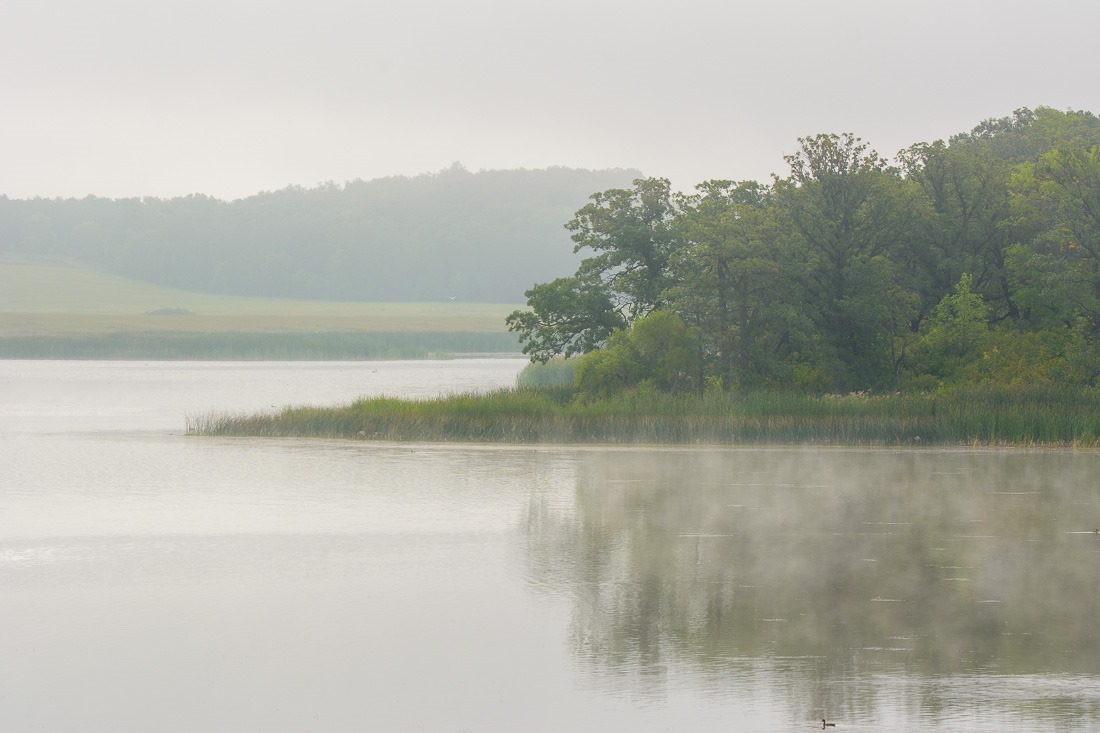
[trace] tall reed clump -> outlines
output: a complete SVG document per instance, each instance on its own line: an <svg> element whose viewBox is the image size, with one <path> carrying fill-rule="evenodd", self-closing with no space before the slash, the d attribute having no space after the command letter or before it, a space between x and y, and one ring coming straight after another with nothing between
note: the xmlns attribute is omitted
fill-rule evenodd
<svg viewBox="0 0 1100 733"><path fill-rule="evenodd" d="M933 394L816 396L788 393L717 394L701 397L640 390L597 401L582 401L567 387L550 389L519 388L486 393L452 395L429 400L407 400L383 397L365 398L340 408L292 407L270 415L209 415L188 422L188 433L211 435L310 436L389 440L448 441L647 443L691 444L802 443L844 445L991 444L1100 446L1100 395L1088 392L977 390Z"/></svg>
<svg viewBox="0 0 1100 733"><path fill-rule="evenodd" d="M345 407L289 407L272 414L211 414L188 419L188 433L204 435L341 437L394 440L455 440L523 442L543 440L568 441L570 424L564 405L551 394L533 390L501 390L496 392L461 394L426 400L408 400L389 397L362 398Z"/></svg>
<svg viewBox="0 0 1100 733"><path fill-rule="evenodd" d="M986 444L1047 445L1054 444L1093 446L1100 444L1100 391L1087 389L1040 386L1017 388L983 386L958 390L935 401L935 408L963 442Z"/></svg>

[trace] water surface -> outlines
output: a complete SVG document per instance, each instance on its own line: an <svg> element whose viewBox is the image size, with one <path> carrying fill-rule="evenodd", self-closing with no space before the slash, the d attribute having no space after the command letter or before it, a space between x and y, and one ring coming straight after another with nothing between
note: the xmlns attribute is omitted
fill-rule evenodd
<svg viewBox="0 0 1100 733"><path fill-rule="evenodd" d="M1094 730L1100 719L1100 496L1095 452L769 448L646 448L452 445L186 437L183 416L215 408L252 410L292 404L343 403L365 394L425 395L510 385L522 362L494 359L438 362L306 363L2 362L0 370L0 730L774 731L809 730L824 716L851 730Z"/></svg>

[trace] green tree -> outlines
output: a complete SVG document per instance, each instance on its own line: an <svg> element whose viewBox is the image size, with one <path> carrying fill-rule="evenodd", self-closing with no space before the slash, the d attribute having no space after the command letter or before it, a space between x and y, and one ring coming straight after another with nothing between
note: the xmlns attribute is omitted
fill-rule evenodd
<svg viewBox="0 0 1100 733"><path fill-rule="evenodd" d="M725 389L760 386L784 381L783 373L789 364L793 315L799 310L792 301L794 291L789 277L785 274L788 239L783 236L769 189L755 182L710 181L696 186L697 194L681 197L676 227L683 245L672 257L671 272L676 283L668 292L670 307L700 331L707 373L717 377Z"/></svg>
<svg viewBox="0 0 1100 733"><path fill-rule="evenodd" d="M911 267L912 279L921 297L920 312L924 314L952 289L964 272L971 275L974 289L995 305L999 317L1019 318L1019 314L1005 266L1006 250L1015 240L1008 186L1012 163L996 156L990 140L980 137L959 134L946 143L939 141L914 145L898 154L907 180L916 186L925 201L926 210L914 220L912 243L899 257Z"/></svg>
<svg viewBox="0 0 1100 733"><path fill-rule="evenodd" d="M921 218L914 230L919 233L906 258L922 276L918 287L922 297L922 313L949 291L964 271L973 275L973 291L981 293L992 309L993 319L1017 321L1030 317L1023 312L1009 263L1014 243L1031 241L1041 230L1034 219L1015 215L1010 188L1016 166L1036 163L1040 157L1059 145L1082 151L1100 143L1100 121L1092 113L1059 111L1041 106L1035 110L1021 109L1004 118L985 120L968 133L953 135L946 144L942 141L914 145L898 155L907 179L920 187L932 211Z"/></svg>
<svg viewBox="0 0 1100 733"><path fill-rule="evenodd" d="M1013 249L1013 269L1021 288L1021 297L1033 308L1041 308L1069 324L1078 316L1088 319L1093 336L1100 336L1100 145L1085 149L1061 146L1042 155L1036 163L1020 165L1013 180L1016 205L1022 216L1042 222L1043 230L1028 246Z"/></svg>
<svg viewBox="0 0 1100 733"><path fill-rule="evenodd" d="M578 362L575 369L575 383L582 395L588 398L605 398L626 390L647 386L660 391L669 392L689 391L695 387L692 365L695 336L676 314L659 310L635 321L631 328L619 331L611 336L603 347L585 355Z"/></svg>
<svg viewBox="0 0 1100 733"><path fill-rule="evenodd" d="M945 296L922 325L919 337L912 347L911 373L916 377L930 376L935 378L937 384L956 384L968 365L981 358L989 339L989 321L990 309L980 294L975 293L971 290L973 278L963 273L952 295ZM918 384L927 384L927 380L917 379Z"/></svg>
<svg viewBox="0 0 1100 733"><path fill-rule="evenodd" d="M635 179L633 189L611 189L591 196L591 202L577 211L575 217L566 224L575 243L574 252L590 250L595 254L583 260L574 276L537 285L526 293L528 309L515 311L506 318L509 330L517 333L526 353L536 360L544 362L558 354L570 355L592 351L605 341L613 331L651 313L664 303L664 294L670 284L669 261L677 243L672 223L676 213L667 179Z"/></svg>
<svg viewBox="0 0 1100 733"><path fill-rule="evenodd" d="M800 278L810 313L821 336L821 349L814 359L838 391L887 387L891 376L889 324L902 305L896 301L905 297L905 285L901 283L891 254L907 235L903 181L874 151L852 134L800 138L800 151L785 158L792 170L787 178L776 182L777 200L798 233L804 258Z"/></svg>
<svg viewBox="0 0 1100 733"><path fill-rule="evenodd" d="M557 355L571 356L592 351L600 346L616 331L626 327L628 323L622 311L615 306L601 279L591 272L586 271L574 276L536 285L526 292L529 309L513 311L506 320L509 330L518 333L523 343L522 351L534 361L545 363Z"/></svg>
<svg viewBox="0 0 1100 733"><path fill-rule="evenodd" d="M645 316L663 304L663 295L669 284L668 270L669 260L677 244L671 223L676 214L668 180L661 178L635 179L633 189L613 189L592 195L592 202L581 208L566 226L575 244L574 251L590 250L596 254L585 259L578 272L596 274L602 278L611 297L629 319Z"/></svg>
<svg viewBox="0 0 1100 733"><path fill-rule="evenodd" d="M1037 160L1040 155L1056 147L1065 145L1076 148L1087 148L1100 144L1100 120L1094 113L1083 111L1062 111L1047 107L1039 107L1033 110L1028 108L1019 109L1009 116L983 121L968 134L960 136L973 140L988 142L991 150L997 157L1014 165Z"/></svg>

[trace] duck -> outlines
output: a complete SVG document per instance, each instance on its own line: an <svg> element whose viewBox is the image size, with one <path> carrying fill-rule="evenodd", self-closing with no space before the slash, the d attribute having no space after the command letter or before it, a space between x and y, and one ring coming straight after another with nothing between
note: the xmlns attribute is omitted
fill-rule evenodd
<svg viewBox="0 0 1100 733"><path fill-rule="evenodd" d="M825 721L827 720L823 718L821 722L822 722L822 728L823 730L829 727L836 727L836 723L829 723Z"/></svg>

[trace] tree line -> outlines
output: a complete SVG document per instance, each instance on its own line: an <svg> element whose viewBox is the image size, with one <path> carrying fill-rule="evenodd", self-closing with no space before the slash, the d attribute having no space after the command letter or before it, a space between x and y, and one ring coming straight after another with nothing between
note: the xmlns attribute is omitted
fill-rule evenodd
<svg viewBox="0 0 1100 733"><path fill-rule="evenodd" d="M437 173L325 184L312 188L294 186L229 202L201 195L164 199L153 198L109 199L105 198L12 200L0 195L0 256L67 261L140 280L187 290L227 294L360 301L464 301L520 303L528 283L577 266L561 224L597 188L627 185L641 173L632 169L595 171L561 168L472 172L457 164Z"/></svg>
<svg viewBox="0 0 1100 733"><path fill-rule="evenodd" d="M573 275L537 284L526 292L528 309L515 311L507 321L534 362L578 354L577 384L587 396L602 396L641 387L673 392L788 388L817 393L941 388L967 384L1098 386L1100 355L1100 121L1093 113L1039 108L988 121L945 141L914 144L888 161L853 134L823 134L799 139L797 152L785 157L789 172L769 182L710 180L688 194L674 192L664 178L637 178L631 188L613 188L593 195L566 225L582 260Z"/></svg>

